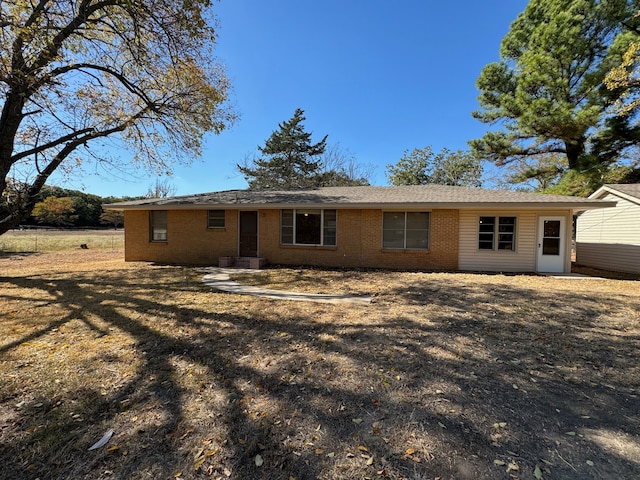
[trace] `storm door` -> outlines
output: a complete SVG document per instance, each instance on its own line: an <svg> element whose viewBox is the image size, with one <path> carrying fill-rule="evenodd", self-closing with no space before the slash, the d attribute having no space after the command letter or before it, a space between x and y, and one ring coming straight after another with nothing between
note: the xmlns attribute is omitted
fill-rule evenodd
<svg viewBox="0 0 640 480"><path fill-rule="evenodd" d="M254 211L239 211L239 223L240 227L239 236L239 255L242 257L257 257L258 253L258 212Z"/></svg>
<svg viewBox="0 0 640 480"><path fill-rule="evenodd" d="M563 217L539 217L538 231L537 272L564 272L565 260L565 232L565 223L566 219Z"/></svg>

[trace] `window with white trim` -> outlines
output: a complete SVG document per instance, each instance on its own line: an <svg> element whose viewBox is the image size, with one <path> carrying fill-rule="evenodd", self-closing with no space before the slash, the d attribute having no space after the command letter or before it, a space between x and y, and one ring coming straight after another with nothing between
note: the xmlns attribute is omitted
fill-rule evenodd
<svg viewBox="0 0 640 480"><path fill-rule="evenodd" d="M207 228L225 228L225 210L209 210L208 213Z"/></svg>
<svg viewBox="0 0 640 480"><path fill-rule="evenodd" d="M479 219L478 242L478 249L483 250L506 250L515 251L516 224L516 217L506 216L505 217L481 216Z"/></svg>
<svg viewBox="0 0 640 480"><path fill-rule="evenodd" d="M281 211L281 243L293 245L309 245L332 246L336 246L336 239L337 215L336 210L310 209L285 209Z"/></svg>
<svg viewBox="0 0 640 480"><path fill-rule="evenodd" d="M150 213L150 242L167 242L167 210L151 210Z"/></svg>
<svg viewBox="0 0 640 480"><path fill-rule="evenodd" d="M429 236L430 212L383 212L383 249L421 249L425 250L429 249Z"/></svg>

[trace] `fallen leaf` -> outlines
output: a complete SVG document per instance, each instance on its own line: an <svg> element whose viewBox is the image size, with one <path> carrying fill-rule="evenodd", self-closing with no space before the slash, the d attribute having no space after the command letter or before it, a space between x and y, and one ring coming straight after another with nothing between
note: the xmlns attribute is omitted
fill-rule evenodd
<svg viewBox="0 0 640 480"><path fill-rule="evenodd" d="M330 458L332 458L336 455L335 454L334 452L331 452L326 455L326 456Z"/></svg>
<svg viewBox="0 0 640 480"><path fill-rule="evenodd" d="M315 450L315 454L320 455L324 454L324 450L319 448L318 448L316 449Z"/></svg>
<svg viewBox="0 0 640 480"><path fill-rule="evenodd" d="M374 460L374 458L375 457L371 456L367 459L366 464L367 465L372 465Z"/></svg>
<svg viewBox="0 0 640 480"><path fill-rule="evenodd" d="M501 466L507 465L506 464L504 461L497 459L492 462L496 465Z"/></svg>
<svg viewBox="0 0 640 480"><path fill-rule="evenodd" d="M351 420L353 421L353 422L359 425L360 424L361 424L363 420L361 419L363 418L355 418Z"/></svg>
<svg viewBox="0 0 640 480"><path fill-rule="evenodd" d="M359 445L357 448L359 451L368 452L367 446L366 448L364 445Z"/></svg>
<svg viewBox="0 0 640 480"><path fill-rule="evenodd" d="M543 475L541 470L539 466L536 466L533 473L534 477L538 480L543 480Z"/></svg>
<svg viewBox="0 0 640 480"><path fill-rule="evenodd" d="M256 466L259 467L263 465L264 461L260 454L257 454L254 459L255 463Z"/></svg>
<svg viewBox="0 0 640 480"><path fill-rule="evenodd" d="M515 462L510 462L507 466L507 472L512 471L518 471L519 469L519 465Z"/></svg>
<svg viewBox="0 0 640 480"><path fill-rule="evenodd" d="M105 445L110 439L114 433L113 429L109 429L103 436L100 440L95 443L88 449L89 451L94 450L100 448Z"/></svg>
<svg viewBox="0 0 640 480"><path fill-rule="evenodd" d="M571 436L575 436L576 434L576 432L572 431L568 431L570 432L566 432L565 434Z"/></svg>
<svg viewBox="0 0 640 480"><path fill-rule="evenodd" d="M413 455L415 453L415 449L411 448L407 448L407 450L405 452L406 455Z"/></svg>
<svg viewBox="0 0 640 480"><path fill-rule="evenodd" d="M196 471L199 470L202 465L206 459L206 456L202 455L199 457L198 457L194 463L194 468Z"/></svg>
<svg viewBox="0 0 640 480"><path fill-rule="evenodd" d="M587 465L592 466L594 466L594 462L590 460L588 460L586 461Z"/></svg>

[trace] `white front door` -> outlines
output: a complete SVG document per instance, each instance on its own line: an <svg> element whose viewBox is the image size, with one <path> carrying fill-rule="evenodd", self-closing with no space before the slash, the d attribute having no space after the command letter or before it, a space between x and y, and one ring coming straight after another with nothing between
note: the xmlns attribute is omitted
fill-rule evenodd
<svg viewBox="0 0 640 480"><path fill-rule="evenodd" d="M566 217L550 216L548 217L539 217L538 230L537 255L537 272L550 272L557 273L564 272L566 243L565 239L566 229L565 223Z"/></svg>

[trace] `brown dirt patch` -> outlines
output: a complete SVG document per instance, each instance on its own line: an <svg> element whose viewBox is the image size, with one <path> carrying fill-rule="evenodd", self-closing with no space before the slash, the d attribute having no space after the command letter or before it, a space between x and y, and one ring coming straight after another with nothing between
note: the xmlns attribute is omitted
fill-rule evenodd
<svg viewBox="0 0 640 480"><path fill-rule="evenodd" d="M640 283L627 280L567 280L533 276L273 269L250 278L266 287L313 292L374 295L375 302L368 306L297 303L213 292L203 286L197 269L122 262L122 253L90 251L0 257L0 463L5 478L110 479L148 478L321 479L525 478L566 479L637 478L640 474L640 364ZM109 428L115 433L105 448L87 451Z"/></svg>

